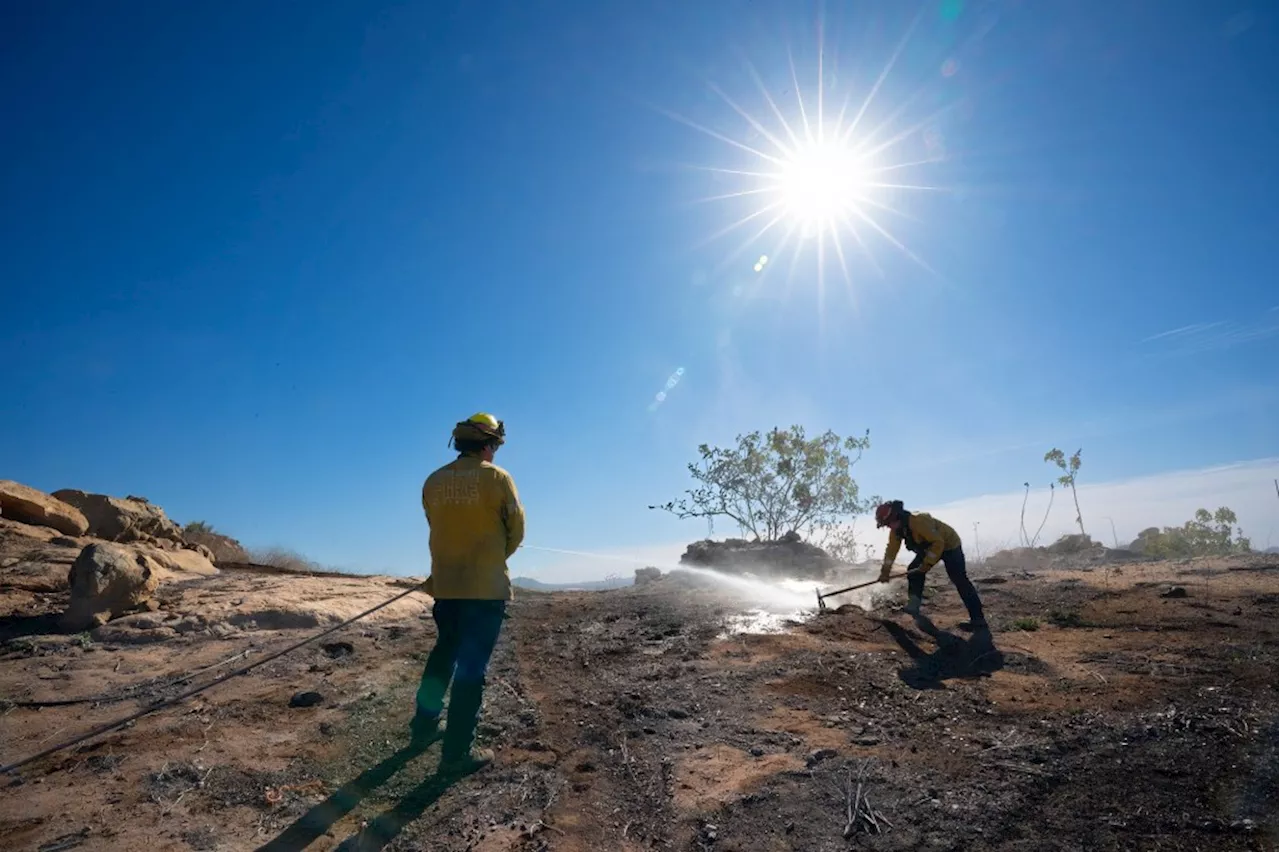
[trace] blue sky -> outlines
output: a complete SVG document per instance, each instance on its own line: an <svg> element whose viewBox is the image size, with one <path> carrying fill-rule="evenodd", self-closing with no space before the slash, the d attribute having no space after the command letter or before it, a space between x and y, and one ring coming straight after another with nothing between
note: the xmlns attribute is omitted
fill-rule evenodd
<svg viewBox="0 0 1280 852"><path fill-rule="evenodd" d="M180 520L204 519L254 545L287 545L323 562L366 570L424 571L427 535L418 500L422 478L448 458L450 425L478 409L506 419L510 441L500 454L527 502L530 545L593 551L693 540L707 529L644 509L681 491L696 444L789 423L873 437L857 472L865 490L937 506L1050 478L1044 450L1085 448L1081 480L1114 481L1277 456L1275 4L958 2L801 5L710 0L698 4L306 2L194 4L30 4L9 12L0 59L6 155L0 169L0 360L5 366L5 416L0 421L0 475L50 490L63 487L148 496ZM777 247L786 222L752 240L769 215L708 241L768 196L698 200L743 191L746 172L769 164L744 148L777 153L730 101L776 136L786 136L756 80L798 130L797 90L812 115L820 78L829 115L847 99L850 119L896 54L850 139L878 151L881 184L863 210L903 248L867 224L840 237L848 277L829 245L820 287L814 239ZM551 571L550 554L520 553L516 572ZM658 406L654 397L680 369L679 381Z"/></svg>

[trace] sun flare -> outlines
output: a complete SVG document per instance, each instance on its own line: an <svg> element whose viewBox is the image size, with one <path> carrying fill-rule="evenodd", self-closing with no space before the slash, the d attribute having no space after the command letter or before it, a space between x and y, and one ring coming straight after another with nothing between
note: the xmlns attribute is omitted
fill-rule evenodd
<svg viewBox="0 0 1280 852"><path fill-rule="evenodd" d="M783 275L782 294L789 293L796 278L807 280L815 267L819 303L824 299L826 270L837 264L851 300L855 295L855 279L887 276L877 257L891 250L934 275L939 274L897 235L903 220L919 221L905 209L912 197L941 190L919 172L946 160L939 120L954 107L949 102L918 121L905 120L914 104L925 101L922 88L893 102L882 88L920 19L918 14L869 88L845 88L826 61L820 32L814 87L803 86L788 50L790 85L775 83L776 98L751 63L746 66L763 103L755 111L742 106L716 84L708 87L736 115L735 128L721 131L666 110L660 112L729 147L728 156L717 164L693 167L739 186L700 200L732 204L737 216L703 240L703 245L734 234L739 243L728 252L715 272L727 270L745 254L763 258L750 266L759 277ZM765 264L765 256L782 262ZM801 258L815 263L800 267Z"/></svg>

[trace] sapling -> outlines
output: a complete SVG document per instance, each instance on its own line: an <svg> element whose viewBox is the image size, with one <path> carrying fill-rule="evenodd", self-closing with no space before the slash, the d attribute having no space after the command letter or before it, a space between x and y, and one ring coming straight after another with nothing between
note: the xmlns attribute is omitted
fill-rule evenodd
<svg viewBox="0 0 1280 852"><path fill-rule="evenodd" d="M1045 454L1044 461L1054 463L1063 473L1058 479L1058 483L1071 488L1077 514L1076 521L1083 535L1087 536L1078 501L1076 486L1077 473L1081 466L1081 452L1079 448L1069 459L1059 448L1054 448Z"/></svg>

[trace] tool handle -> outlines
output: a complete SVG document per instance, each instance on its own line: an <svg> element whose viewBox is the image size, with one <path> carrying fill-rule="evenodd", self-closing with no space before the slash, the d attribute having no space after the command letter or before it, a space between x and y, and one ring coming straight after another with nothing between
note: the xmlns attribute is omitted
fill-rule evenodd
<svg viewBox="0 0 1280 852"><path fill-rule="evenodd" d="M841 594L878 584L882 581L879 578L846 588L826 593L820 594L819 598L824 598ZM897 578L905 577L909 572L895 575L891 574L885 581Z"/></svg>

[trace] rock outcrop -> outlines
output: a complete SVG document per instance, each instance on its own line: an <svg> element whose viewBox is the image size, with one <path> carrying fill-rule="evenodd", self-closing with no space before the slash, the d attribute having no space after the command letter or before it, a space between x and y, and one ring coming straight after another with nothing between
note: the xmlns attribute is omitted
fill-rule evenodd
<svg viewBox="0 0 1280 852"><path fill-rule="evenodd" d="M0 480L0 516L22 523L51 528L70 536L84 535L90 526L86 516L75 506L39 490L10 480Z"/></svg>
<svg viewBox="0 0 1280 852"><path fill-rule="evenodd" d="M662 573L659 568L651 566L635 570L634 585L639 586L658 581L662 579Z"/></svg>
<svg viewBox="0 0 1280 852"><path fill-rule="evenodd" d="M32 592L55 592L68 590L70 569L88 545L94 544L93 539L65 536L50 528L34 526L0 518L0 586ZM220 573L200 546L168 550L138 542L127 545L115 544L118 549L145 557L161 582L173 579L183 580L198 577L214 576Z"/></svg>
<svg viewBox="0 0 1280 852"><path fill-rule="evenodd" d="M188 548L196 550L216 564L221 563L248 563L252 561L247 551L238 540L209 529L196 529L194 524L183 529L182 534Z"/></svg>
<svg viewBox="0 0 1280 852"><path fill-rule="evenodd" d="M84 547L84 540L65 536L50 528L30 525L0 518L0 587L38 593L55 592L67 589L68 570Z"/></svg>
<svg viewBox="0 0 1280 852"><path fill-rule="evenodd" d="M209 558L195 549L166 550L149 548L139 545L132 548L142 552L160 567L162 580L177 578L200 576L212 576L220 573Z"/></svg>
<svg viewBox="0 0 1280 852"><path fill-rule="evenodd" d="M159 584L162 570L150 556L136 549L103 542L87 545L74 562L68 575L70 600L62 621L66 630L83 630L101 625L113 618L133 612L148 602Z"/></svg>
<svg viewBox="0 0 1280 852"><path fill-rule="evenodd" d="M756 576L797 579L822 579L841 564L821 548L803 541L797 535L791 534L778 541L754 542L738 539L720 541L704 540L690 544L679 561L683 564L714 569L726 573L751 574Z"/></svg>
<svg viewBox="0 0 1280 852"><path fill-rule="evenodd" d="M54 492L53 496L79 510L87 520L87 531L90 536L107 541L127 543L140 541L163 546L162 542L173 543L168 547L177 548L185 544L181 529L165 514L164 510L143 498L131 496L119 498L72 489L64 489Z"/></svg>

